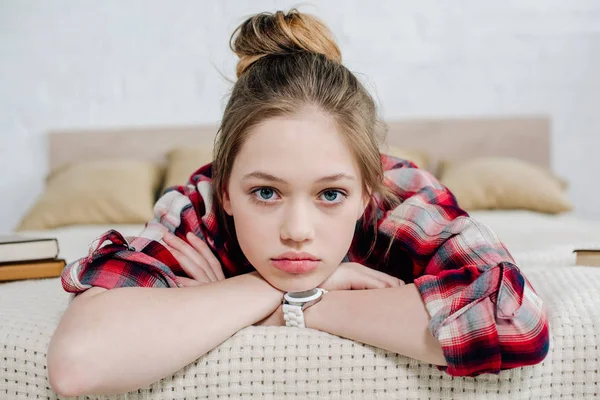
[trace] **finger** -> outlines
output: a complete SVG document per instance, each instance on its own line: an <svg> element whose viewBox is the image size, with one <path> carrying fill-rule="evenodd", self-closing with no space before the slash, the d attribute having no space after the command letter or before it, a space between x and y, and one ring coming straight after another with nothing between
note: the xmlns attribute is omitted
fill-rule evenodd
<svg viewBox="0 0 600 400"><path fill-rule="evenodd" d="M198 286L203 284L203 282L200 282L196 280L185 277L177 276L177 278L181 284L185 287Z"/></svg>
<svg viewBox="0 0 600 400"><path fill-rule="evenodd" d="M367 273L371 274L375 278L385 283L386 287L398 287L404 285L404 281L400 280L400 279L386 273L367 267L362 266L368 270Z"/></svg>
<svg viewBox="0 0 600 400"><path fill-rule="evenodd" d="M359 282L359 288L358 290L381 289L388 287L386 283L386 282L383 281L369 276L363 275L362 279Z"/></svg>
<svg viewBox="0 0 600 400"><path fill-rule="evenodd" d="M351 282L351 290L359 290L378 289L382 289L387 287L385 282L379 279L375 276L367 273L363 270L356 270L355 275Z"/></svg>
<svg viewBox="0 0 600 400"><path fill-rule="evenodd" d="M192 232L188 232L186 236L193 247L204 256L205 260L207 261L213 272L218 280L222 280L226 278L225 277L223 272L222 267L219 261L212 252L207 243Z"/></svg>
<svg viewBox="0 0 600 400"><path fill-rule="evenodd" d="M388 287L399 287L405 285L404 281L401 280L395 277L389 275L384 277L380 277L380 280L384 282L387 288Z"/></svg>
<svg viewBox="0 0 600 400"><path fill-rule="evenodd" d="M163 237L163 238L167 244L184 254L187 258L191 260L197 265L201 268L211 281L217 281L217 278L208 263L200 253L196 249L186 242L170 232L166 232Z"/></svg>
<svg viewBox="0 0 600 400"><path fill-rule="evenodd" d="M178 262L180 266L186 273L192 279L198 281L202 283L210 283L210 279L202 268L197 265L185 255L178 250L165 244L166 248L171 252Z"/></svg>
<svg viewBox="0 0 600 400"><path fill-rule="evenodd" d="M384 280L386 287L399 287L404 285L405 283L401 280L397 278L393 277Z"/></svg>
<svg viewBox="0 0 600 400"><path fill-rule="evenodd" d="M383 274L386 276L380 276L378 277L381 281L385 283L386 287L398 287L404 285L404 281L393 276L387 274Z"/></svg>
<svg viewBox="0 0 600 400"><path fill-rule="evenodd" d="M206 273L203 268L196 264L180 251L168 245L164 246L171 252L178 262L181 267L187 274L187 275L200 282L205 283L210 283L211 281Z"/></svg>

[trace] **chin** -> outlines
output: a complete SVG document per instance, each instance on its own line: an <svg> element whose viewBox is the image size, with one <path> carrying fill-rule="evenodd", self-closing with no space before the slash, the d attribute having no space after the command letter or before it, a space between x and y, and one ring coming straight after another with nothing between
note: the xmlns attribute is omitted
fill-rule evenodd
<svg viewBox="0 0 600 400"><path fill-rule="evenodd" d="M318 286L324 279L317 279L313 276L295 275L291 275L287 278L283 278L267 279L271 285L278 289L282 291L289 292L297 292L309 290L314 288Z"/></svg>

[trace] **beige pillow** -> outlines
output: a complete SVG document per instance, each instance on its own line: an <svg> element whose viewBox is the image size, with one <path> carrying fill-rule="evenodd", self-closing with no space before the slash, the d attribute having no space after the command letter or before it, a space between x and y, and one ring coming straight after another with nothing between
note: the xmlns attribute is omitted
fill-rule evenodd
<svg viewBox="0 0 600 400"><path fill-rule="evenodd" d="M17 230L41 230L70 225L95 224L124 224L145 223L153 218L154 197L160 181L161 168L151 162L132 160L105 160L76 163L61 167L47 176L45 189L34 205L21 220Z"/></svg>
<svg viewBox="0 0 600 400"><path fill-rule="evenodd" d="M482 157L475 159L455 163L446 161L441 163L440 176L440 182L451 190L455 196L460 207L466 210L495 209L522 209L553 214L572 210L573 206L564 193L567 182L545 169L531 163L513 158L497 157Z"/></svg>
<svg viewBox="0 0 600 400"><path fill-rule="evenodd" d="M428 170L430 161L430 157L426 152L418 150L401 148L402 147L391 145L383 145L380 149L381 152L398 158L405 159L411 161L417 165L421 169Z"/></svg>
<svg viewBox="0 0 600 400"><path fill-rule="evenodd" d="M167 163L165 180L162 186L161 194L169 187L179 185L184 185L196 170L212 161L212 148L208 147L174 148L167 153Z"/></svg>

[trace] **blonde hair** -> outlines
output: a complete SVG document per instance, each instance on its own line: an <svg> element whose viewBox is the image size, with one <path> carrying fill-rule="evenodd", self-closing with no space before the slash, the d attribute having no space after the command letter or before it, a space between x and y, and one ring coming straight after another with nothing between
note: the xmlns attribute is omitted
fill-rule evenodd
<svg viewBox="0 0 600 400"><path fill-rule="evenodd" d="M383 168L380 156L379 146L385 136L386 126L377 116L375 102L368 92L353 74L342 63L341 53L329 29L317 18L293 8L287 13L280 11L273 13L264 12L251 16L235 29L230 39L230 48L239 57L236 72L238 78L233 87L215 141L212 174L218 207L217 211L228 235L232 238L229 218L223 210L223 192L227 188L234 160L248 136L249 131L263 120L284 115L293 115L306 107L313 107L333 118L356 159L362 175L363 194L370 195L369 207L376 207L378 200L394 207L399 202L397 196L383 183ZM371 222L376 236L378 230L373 220L378 216L375 211L369 221L364 218L365 229ZM373 241L369 254L376 245Z"/></svg>

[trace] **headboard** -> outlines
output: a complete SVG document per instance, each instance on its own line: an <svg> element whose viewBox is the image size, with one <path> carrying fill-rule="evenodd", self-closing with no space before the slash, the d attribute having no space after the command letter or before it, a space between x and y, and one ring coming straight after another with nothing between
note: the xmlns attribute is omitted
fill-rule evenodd
<svg viewBox="0 0 600 400"><path fill-rule="evenodd" d="M449 118L408 119L404 120L387 121L388 129L386 143L407 149L426 150L432 158L432 168L435 168L439 160L464 160L481 156L504 156L518 158L547 168L551 168L550 129L550 119L544 116ZM64 164L88 160L118 158L131 158L163 162L168 151L176 147L205 145L212 146L217 129L217 125L199 125L195 126L174 126L123 128L111 128L88 130L75 130L49 132L49 163L50 171Z"/></svg>

